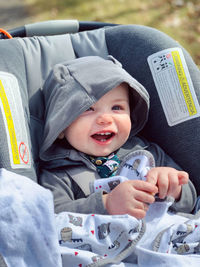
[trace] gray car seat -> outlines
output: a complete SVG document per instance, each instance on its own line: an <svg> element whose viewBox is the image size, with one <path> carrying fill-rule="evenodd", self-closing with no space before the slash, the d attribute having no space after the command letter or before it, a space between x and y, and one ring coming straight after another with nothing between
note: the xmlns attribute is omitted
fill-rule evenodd
<svg viewBox="0 0 200 267"><path fill-rule="evenodd" d="M24 175L36 181L39 173L39 160L38 156L42 137L44 108L42 93L43 84L54 64L78 57L90 55L97 55L105 57L109 54L118 59L129 73L146 87L150 95L151 105L148 123L141 134L151 141L158 143L184 170L188 171L199 195L200 193L200 166L199 162L200 142L200 120L199 116L200 86L200 71L188 53L179 43L165 34L153 28L137 25L105 25L99 25L91 29L85 28L81 32L77 24L72 24L68 34L63 30L58 34L57 29L46 36L41 31L29 34L35 34L43 36L28 37L0 40L0 130L0 166L10 170ZM182 109L190 115L176 119L176 112L180 113ZM174 62L170 61L168 56L174 54ZM168 87L174 88L174 92L170 91ZM175 110L178 104L181 110ZM183 94L180 98L180 88Z"/></svg>

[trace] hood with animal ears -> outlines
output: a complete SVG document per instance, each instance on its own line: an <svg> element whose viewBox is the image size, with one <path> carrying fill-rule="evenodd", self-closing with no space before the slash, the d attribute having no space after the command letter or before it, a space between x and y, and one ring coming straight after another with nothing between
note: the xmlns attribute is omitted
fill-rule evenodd
<svg viewBox="0 0 200 267"><path fill-rule="evenodd" d="M71 61L61 63L54 66L44 85L43 90L45 105L45 113L44 136L42 146L40 152L40 158L45 161L62 158L66 158L68 154L68 146L56 142L58 135L73 122L76 118L90 107L109 91L124 82L129 84L131 117L132 125L131 135L136 135L143 127L147 121L149 106L149 95L145 88L127 72L124 70L119 62L111 56L106 59L96 56L88 56L86 57L78 58Z"/></svg>

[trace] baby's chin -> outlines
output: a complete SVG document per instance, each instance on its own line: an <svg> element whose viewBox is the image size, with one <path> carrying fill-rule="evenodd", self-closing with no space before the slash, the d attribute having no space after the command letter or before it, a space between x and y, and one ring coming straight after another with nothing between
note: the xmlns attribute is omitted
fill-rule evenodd
<svg viewBox="0 0 200 267"><path fill-rule="evenodd" d="M99 150L97 146L95 150L95 146L93 149L83 149L86 151L82 151L84 153L90 156L95 157L105 157L109 156L113 153L116 153L118 151L119 147L117 146L111 146L113 147L108 148L110 147L105 148L107 147L100 147L100 148ZM82 150L78 150L80 151Z"/></svg>
<svg viewBox="0 0 200 267"><path fill-rule="evenodd" d="M119 147L117 146L115 147L113 147L109 149L110 148L105 149L105 148L101 150L98 150L100 151L94 150L90 151L91 155L90 153L90 156L97 157L107 157L111 155L112 153L117 154L115 153L119 150L120 146Z"/></svg>
<svg viewBox="0 0 200 267"><path fill-rule="evenodd" d="M100 153L101 152L97 153L94 153L90 154L91 156L96 157L106 157L112 154L114 151L106 151L108 152L104 152Z"/></svg>

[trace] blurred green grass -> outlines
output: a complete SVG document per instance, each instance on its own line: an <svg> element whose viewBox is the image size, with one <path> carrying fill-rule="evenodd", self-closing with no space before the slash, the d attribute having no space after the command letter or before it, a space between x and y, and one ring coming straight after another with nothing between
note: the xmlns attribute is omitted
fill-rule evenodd
<svg viewBox="0 0 200 267"><path fill-rule="evenodd" d="M52 19L76 19L80 21L95 21L108 22L120 24L138 24L145 25L156 28L166 33L183 45L190 53L197 64L200 65L200 48L199 50L200 42L200 0L156 0L152 1L146 0L72 0L47 0L26 0L29 4L29 11L36 21L40 21Z"/></svg>

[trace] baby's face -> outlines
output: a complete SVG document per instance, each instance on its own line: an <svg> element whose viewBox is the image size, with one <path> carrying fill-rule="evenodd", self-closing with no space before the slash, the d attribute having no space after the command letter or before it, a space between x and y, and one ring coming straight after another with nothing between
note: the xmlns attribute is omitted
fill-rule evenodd
<svg viewBox="0 0 200 267"><path fill-rule="evenodd" d="M97 102L89 109L82 114L64 131L64 135L70 144L76 149L89 155L96 156L106 156L121 147L126 141L130 133L131 127L128 86L125 84L121 84L107 93Z"/></svg>

